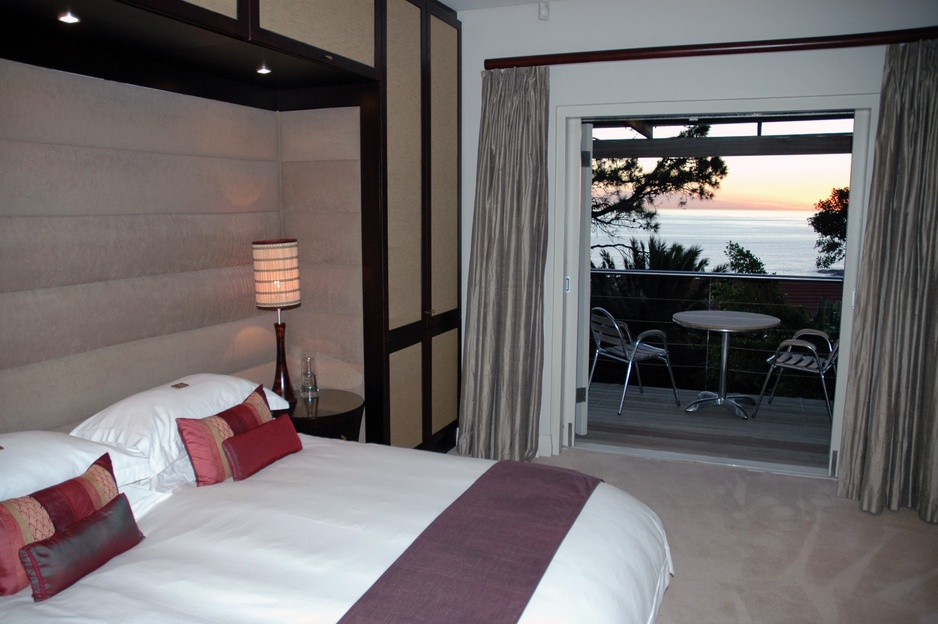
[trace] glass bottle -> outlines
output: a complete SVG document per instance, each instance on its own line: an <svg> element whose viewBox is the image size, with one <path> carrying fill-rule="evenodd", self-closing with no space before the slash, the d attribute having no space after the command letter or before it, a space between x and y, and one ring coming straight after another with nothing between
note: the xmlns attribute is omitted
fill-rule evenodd
<svg viewBox="0 0 938 624"><path fill-rule="evenodd" d="M319 390L318 383L315 372L313 370L312 357L307 357L301 383L300 392L302 398L307 401L311 401L319 396Z"/></svg>

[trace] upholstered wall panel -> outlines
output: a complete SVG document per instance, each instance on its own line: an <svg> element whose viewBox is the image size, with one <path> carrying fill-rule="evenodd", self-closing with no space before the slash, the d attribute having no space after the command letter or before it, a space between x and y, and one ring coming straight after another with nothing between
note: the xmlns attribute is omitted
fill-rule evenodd
<svg viewBox="0 0 938 624"><path fill-rule="evenodd" d="M0 318L5 319L0 329L0 341L5 347L0 353L0 369L16 367L150 337L191 330L254 316L252 273L250 267L243 266L147 277L0 294Z"/></svg>
<svg viewBox="0 0 938 624"><path fill-rule="evenodd" d="M168 154L134 150L12 141L5 141L0 147L0 188L4 188L3 216L35 215L40 216L68 215L71 206L82 205L82 214L93 215L242 212L278 209L278 166L276 161L221 158L212 155ZM16 181L25 178L35 178L36 184L24 185Z"/></svg>
<svg viewBox="0 0 938 624"><path fill-rule="evenodd" d="M375 25L374 0L259 0L259 21L262 28L359 62L370 67L375 66L375 52L374 43Z"/></svg>
<svg viewBox="0 0 938 624"><path fill-rule="evenodd" d="M283 198L284 211L290 213L328 212L332 214L354 217L360 213L360 162L356 157L352 159L319 160L300 155L303 160L296 162L284 161L282 168L282 184L292 192ZM322 231L327 234L330 230L326 228ZM340 237L341 242L346 237ZM310 166L311 161L316 165Z"/></svg>
<svg viewBox="0 0 938 624"><path fill-rule="evenodd" d="M280 215L272 212L182 215L177 214L57 217L0 217L0 267L16 267L16 271L0 271L0 293L62 286L222 267L247 266L250 262L250 246L245 243L279 231ZM0 185L0 197L4 197L4 190L11 185Z"/></svg>
<svg viewBox="0 0 938 624"><path fill-rule="evenodd" d="M362 292L360 120L358 107L281 112L282 206L285 235L297 238L300 263L302 306L286 313L288 363L295 381L299 378L300 364L307 356L312 357L320 386L363 392L363 331Z"/></svg>
<svg viewBox="0 0 938 624"><path fill-rule="evenodd" d="M67 428L125 396L193 373L210 372L237 374L269 386L274 369L266 364L274 355L271 332L263 316L235 322L142 340L22 367L0 371L0 393L6 405L0 416L0 431Z"/></svg>
<svg viewBox="0 0 938 624"><path fill-rule="evenodd" d="M140 150L156 154L198 155L275 161L278 155L277 116L267 111L43 69L4 60L0 60L0 135L2 139L27 141L42 144Z"/></svg>
<svg viewBox="0 0 938 624"><path fill-rule="evenodd" d="M359 113L356 107L279 114L0 61L0 301L0 395L4 400L0 430L61 427L84 418L126 395L196 372L236 373L269 386L273 378L275 314L254 308L250 264L251 240L294 235L300 242L303 306L285 312L289 364L297 380L302 356L315 356L321 385L363 391Z"/></svg>
<svg viewBox="0 0 938 624"><path fill-rule="evenodd" d="M275 113L0 61L0 254L0 395L4 400L0 430L53 427L82 418L124 396L194 372L247 373L269 385L273 376L274 342L272 317L254 309L250 265L250 240L281 235L278 117Z"/></svg>
<svg viewBox="0 0 938 624"><path fill-rule="evenodd" d="M337 161L357 161L360 157L360 145L359 110L356 106L305 111L297 111L281 113L281 141L280 148L281 158L285 162L318 161L322 162Z"/></svg>

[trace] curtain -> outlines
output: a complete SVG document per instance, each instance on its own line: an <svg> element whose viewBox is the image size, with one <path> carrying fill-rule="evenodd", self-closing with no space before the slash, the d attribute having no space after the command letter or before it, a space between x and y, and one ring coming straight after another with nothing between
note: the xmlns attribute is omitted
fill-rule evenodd
<svg viewBox="0 0 938 624"><path fill-rule="evenodd" d="M879 127L876 139L869 210L860 269L845 413L838 494L859 500L861 509L876 513L905 506L918 510L921 519L938 523L938 345L938 39L892 46L887 51L882 90Z"/></svg>
<svg viewBox="0 0 938 624"><path fill-rule="evenodd" d="M482 105L476 190L467 292L458 451L464 455L497 459L529 460L534 456L537 444L543 362L543 285L547 243L547 160L549 69L544 67L483 71Z"/></svg>

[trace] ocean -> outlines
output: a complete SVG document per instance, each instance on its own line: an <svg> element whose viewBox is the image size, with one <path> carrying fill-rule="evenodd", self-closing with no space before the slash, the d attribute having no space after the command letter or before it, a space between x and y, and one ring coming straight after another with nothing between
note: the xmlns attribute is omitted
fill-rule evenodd
<svg viewBox="0 0 938 624"><path fill-rule="evenodd" d="M668 244L679 243L686 247L697 245L703 249L702 257L709 258L708 270L729 260L724 252L729 240L749 250L761 260L769 274L800 276L826 276L841 273L843 269L842 262L827 270L817 270L815 263L818 253L814 246L818 236L806 220L815 213L802 210L743 210L696 208L681 209L658 209L659 230L657 236ZM647 243L650 233L643 231L623 231L620 237L625 242L634 237ZM594 236L593 244L609 242ZM594 249L592 256L595 264L598 254ZM614 251L613 256L620 263Z"/></svg>

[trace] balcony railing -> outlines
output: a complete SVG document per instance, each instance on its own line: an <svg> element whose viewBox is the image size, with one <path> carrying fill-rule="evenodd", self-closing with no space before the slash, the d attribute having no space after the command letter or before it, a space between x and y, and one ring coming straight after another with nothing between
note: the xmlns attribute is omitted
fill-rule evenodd
<svg viewBox="0 0 938 624"><path fill-rule="evenodd" d="M773 329L734 335L731 341L727 383L734 392L758 394L768 369L765 361L775 350L778 344L799 329L810 327L827 331L834 339L839 332L843 277L812 277L642 270L592 269L591 274L591 305L606 308L618 319L627 323L633 336L647 329L661 329L666 333L678 388L715 390L718 379L720 338L718 334L680 327L671 320L674 313L687 310L724 309L768 314L781 318L781 324ZM777 396L823 397L820 385L789 375L782 377ZM665 368L643 366L642 382L650 387L670 387ZM615 364L601 361L595 373L597 381L621 383L623 371ZM828 390L833 392L833 384L829 382Z"/></svg>

